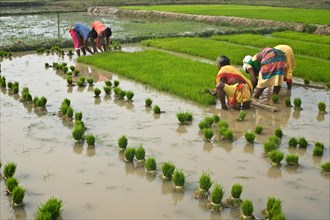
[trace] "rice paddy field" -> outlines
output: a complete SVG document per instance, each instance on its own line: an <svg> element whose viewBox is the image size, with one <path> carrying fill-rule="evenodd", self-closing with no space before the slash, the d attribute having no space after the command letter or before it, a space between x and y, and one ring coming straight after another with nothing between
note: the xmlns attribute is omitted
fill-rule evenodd
<svg viewBox="0 0 330 220"><path fill-rule="evenodd" d="M69 54L69 48L62 48L63 52L13 52L11 56L1 57L0 119L0 165L0 219L227 219L241 219L251 211L254 219L329 219L330 147L329 131L330 90L329 36L285 31L265 35L249 34L214 35L210 37L165 37L171 34L194 33L225 28L236 31L239 27L228 27L162 19L119 19L115 17L95 17L82 13L60 14L60 32L54 29L56 15L0 16L5 27L2 31L11 36L12 41L1 41L5 46L26 40L47 41L59 33L61 38L68 38L67 27L72 21L79 20L87 23L97 19L113 26L114 35L112 40L134 36L155 37L135 44L122 44L120 49L79 57ZM284 84L277 103L273 102L270 90L266 89L260 99L262 103L277 108L276 113L254 105L245 112L221 110L219 100L204 91L214 87L214 80L218 70L215 64L216 57L225 54L230 58L233 65L240 69L243 57L248 54L253 55L265 47L288 43L294 50L297 66L294 72L294 86L289 92ZM23 204L17 205L16 192L8 193L10 187L7 167L9 163L15 163L16 169L13 176L25 191ZM232 205L232 186L237 183L243 188L237 204L245 203L243 208ZM199 197L202 174L208 174L211 184L205 197ZM171 179L164 179L165 167L169 163L174 164L174 173ZM53 217L47 212L47 202L53 199L60 201L59 205L51 210ZM283 157L279 163L269 152L273 144ZM179 113L191 114L190 119L184 122L179 120ZM270 198L275 198L279 205L271 207ZM311 80L310 85L304 85L307 79ZM8 33L7 29L15 29L14 33ZM287 157L299 160L294 162ZM211 10L205 6L200 9Z"/></svg>

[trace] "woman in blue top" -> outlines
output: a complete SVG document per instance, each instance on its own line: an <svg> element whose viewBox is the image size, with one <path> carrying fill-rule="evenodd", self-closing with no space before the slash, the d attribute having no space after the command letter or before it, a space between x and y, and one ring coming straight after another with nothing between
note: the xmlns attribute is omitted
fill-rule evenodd
<svg viewBox="0 0 330 220"><path fill-rule="evenodd" d="M97 32L96 31L81 23L74 23L76 24L72 25L69 31L75 48L77 55L80 56L80 49L85 56L87 51L92 54L96 52L96 49L95 40L98 36ZM89 48L87 44L89 39L93 48L93 51Z"/></svg>

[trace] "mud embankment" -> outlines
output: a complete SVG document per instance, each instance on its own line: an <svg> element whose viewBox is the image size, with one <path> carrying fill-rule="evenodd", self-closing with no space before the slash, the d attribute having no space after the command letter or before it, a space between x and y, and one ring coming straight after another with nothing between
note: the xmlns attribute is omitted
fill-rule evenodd
<svg viewBox="0 0 330 220"><path fill-rule="evenodd" d="M296 31L300 32L304 32L327 35L330 35L330 27L325 25L309 25L298 23L286 22L282 22L270 20L258 19L252 19L235 17L223 16L215 16L197 15L187 14L168 12L152 11L144 10L126 10L112 7L98 6L93 7L89 7L87 12L94 15L103 16L116 15L120 17L152 18L163 18L177 20L191 21L200 22L204 22L209 24L227 26L247 26L259 28L263 28L265 27Z"/></svg>

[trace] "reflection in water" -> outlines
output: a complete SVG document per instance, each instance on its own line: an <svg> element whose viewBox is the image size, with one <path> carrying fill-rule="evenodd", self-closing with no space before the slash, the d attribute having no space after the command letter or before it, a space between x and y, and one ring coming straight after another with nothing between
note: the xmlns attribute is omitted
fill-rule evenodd
<svg viewBox="0 0 330 220"><path fill-rule="evenodd" d="M306 155L307 149L308 148L301 148L301 147L297 149L297 151L298 155L302 157L305 153Z"/></svg>
<svg viewBox="0 0 330 220"><path fill-rule="evenodd" d="M70 129L73 129L74 125L74 121L73 123L72 118L71 120L67 119L65 118L67 117L63 117L61 121L62 121L62 124L66 127Z"/></svg>
<svg viewBox="0 0 330 220"><path fill-rule="evenodd" d="M129 110L134 108L134 106L132 102L131 101L127 101L129 102L126 102L126 108Z"/></svg>
<svg viewBox="0 0 330 220"><path fill-rule="evenodd" d="M100 97L96 97L94 100L94 104L97 105L99 105L101 102L101 98Z"/></svg>
<svg viewBox="0 0 330 220"><path fill-rule="evenodd" d="M317 156L313 155L312 158L314 164L319 166L321 164L322 158L321 156Z"/></svg>
<svg viewBox="0 0 330 220"><path fill-rule="evenodd" d="M235 209L236 208L230 208L230 215L232 219L239 219L239 218L241 214L241 213L239 208Z"/></svg>
<svg viewBox="0 0 330 220"><path fill-rule="evenodd" d="M187 129L185 125L181 125L181 123L176 130L177 133L182 134L187 133Z"/></svg>
<svg viewBox="0 0 330 220"><path fill-rule="evenodd" d="M72 93L73 91L73 86L67 86L67 93Z"/></svg>
<svg viewBox="0 0 330 220"><path fill-rule="evenodd" d="M154 113L153 116L154 119L160 119L160 115L162 114L158 114Z"/></svg>
<svg viewBox="0 0 330 220"><path fill-rule="evenodd" d="M210 211L210 219L218 220L221 219L219 220L226 219L222 216L222 212L218 212Z"/></svg>
<svg viewBox="0 0 330 220"><path fill-rule="evenodd" d="M325 114L321 113L319 113L316 118L316 120L320 122L323 121L324 121L325 117Z"/></svg>
<svg viewBox="0 0 330 220"><path fill-rule="evenodd" d="M4 95L5 94L7 93L7 89L2 87L1 86L1 91Z"/></svg>
<svg viewBox="0 0 330 220"><path fill-rule="evenodd" d="M247 143L244 147L243 149L245 153L252 154L254 154L255 149L254 148L253 144L251 144Z"/></svg>
<svg viewBox="0 0 330 220"><path fill-rule="evenodd" d="M125 101L122 99L120 99L116 97L114 100L114 103L121 107L123 107L125 105Z"/></svg>
<svg viewBox="0 0 330 220"><path fill-rule="evenodd" d="M25 101L24 100L23 105L27 110L30 114L33 108L33 104Z"/></svg>
<svg viewBox="0 0 330 220"><path fill-rule="evenodd" d="M185 193L184 191L182 192L176 191L174 190L174 186L172 186L172 191L173 189L172 196L172 200L173 200L175 205L179 203L178 202L182 201L184 197Z"/></svg>
<svg viewBox="0 0 330 220"><path fill-rule="evenodd" d="M16 220L20 219L20 220L24 219L28 219L27 213L26 212L24 208L25 207L19 206L17 207L15 207L14 210L14 218L12 219L18 219Z"/></svg>
<svg viewBox="0 0 330 220"><path fill-rule="evenodd" d="M95 146L88 146L86 150L87 156L92 157L93 155L94 157L96 153Z"/></svg>
<svg viewBox="0 0 330 220"><path fill-rule="evenodd" d="M93 85L91 86L89 85L87 89L88 92L93 92L94 90L94 86Z"/></svg>
<svg viewBox="0 0 330 220"><path fill-rule="evenodd" d="M300 165L294 165L286 164L284 167L284 168L286 172L291 174L294 173L300 173L298 172L299 166Z"/></svg>
<svg viewBox="0 0 330 220"><path fill-rule="evenodd" d="M292 117L297 120L299 119L300 115L300 110L294 110L292 114Z"/></svg>
<svg viewBox="0 0 330 220"><path fill-rule="evenodd" d="M161 187L161 191L163 195L166 195L172 193L173 189L173 185L171 181L162 181Z"/></svg>
<svg viewBox="0 0 330 220"><path fill-rule="evenodd" d="M214 147L213 143L208 141L207 141L203 143L203 150L207 152L211 152Z"/></svg>
<svg viewBox="0 0 330 220"><path fill-rule="evenodd" d="M140 177L144 177L146 175L145 168L144 166L138 166L137 168L136 166L135 172L136 170L136 174Z"/></svg>
<svg viewBox="0 0 330 220"><path fill-rule="evenodd" d="M46 108L38 107L34 107L34 112L35 112L37 116L42 117L46 115L47 113L47 109Z"/></svg>
<svg viewBox="0 0 330 220"><path fill-rule="evenodd" d="M146 107L146 112L149 113L152 111L152 107Z"/></svg>
<svg viewBox="0 0 330 220"><path fill-rule="evenodd" d="M85 88L87 86L78 86L77 89L78 92L82 92Z"/></svg>
<svg viewBox="0 0 330 220"><path fill-rule="evenodd" d="M75 143L73 147L73 149L74 153L78 154L82 154L83 150L83 142L82 141L79 141L75 142Z"/></svg>
<svg viewBox="0 0 330 220"><path fill-rule="evenodd" d="M267 172L267 175L271 178L276 179L280 177L282 177L281 168L278 166L273 166L269 168Z"/></svg>
<svg viewBox="0 0 330 220"><path fill-rule="evenodd" d="M125 170L127 175L131 174L135 174L135 167L133 162L125 162Z"/></svg>

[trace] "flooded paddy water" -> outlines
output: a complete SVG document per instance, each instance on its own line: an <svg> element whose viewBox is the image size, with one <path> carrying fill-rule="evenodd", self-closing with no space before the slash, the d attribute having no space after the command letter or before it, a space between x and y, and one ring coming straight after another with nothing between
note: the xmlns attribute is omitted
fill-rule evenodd
<svg viewBox="0 0 330 220"><path fill-rule="evenodd" d="M12 59L6 59L1 62L1 75L11 82L18 81L21 88L28 87L32 96L44 96L48 99L46 114L37 114L32 106L19 101L21 90L17 96L2 88L0 95L1 114L0 129L0 150L2 163L13 162L17 164L15 176L26 191L23 208L11 208L11 197L5 193L5 182L1 178L0 219L33 219L39 205L52 197L64 200L62 219L238 219L241 210L226 208L220 213L211 212L207 207L207 200L194 200L193 194L199 187L198 180L203 171L209 172L213 180L221 185L225 191L224 200L230 196L231 187L235 182L243 185L242 199L249 199L253 202L255 215L262 218L261 211L266 208L267 196L273 196L283 201L283 212L288 219L330 219L329 192L330 175L324 174L320 168L320 164L329 160L329 114L322 115L318 113L317 104L321 101L325 102L329 113L329 91L293 86L291 100L298 97L302 100L302 112L284 106L284 98L289 95L285 90L280 94L279 112L271 112L255 107L249 109L245 120L241 122L235 120L238 116L238 111L220 111L219 101L216 106L204 107L158 91L148 86L129 80L118 75L74 62L76 57L71 58L54 55L42 55L17 53ZM62 102L66 98L70 99L74 111L82 111L87 132L97 137L95 147L87 147L87 143L77 144L72 137L73 124L63 120L56 115ZM272 167L269 159L264 156L262 144L279 126L284 133L280 149L284 154L295 153L299 155L299 167L287 167L285 160L280 167ZM128 147L136 147L141 143L146 151L146 158L153 156L157 163L157 176L151 176L147 174L144 167L138 167L136 161L132 163L125 162L117 146L118 138L124 134L128 139ZM205 142L197 124L205 117L218 114L222 120L227 120L234 133L233 143L222 141L217 134L210 142ZM65 75L45 66L46 62L67 62L68 66L73 65L86 77L92 76L95 82L93 87L68 87ZM161 164L169 161L185 172L186 180L184 193L175 191L172 183L161 181ZM115 98L113 93L105 96L103 89L105 79L120 81L120 88L134 92L133 103ZM257 136L254 145L248 145L243 134L248 130L254 130L257 124L263 126L263 133ZM309 143L306 149L288 147L288 138L304 136ZM191 125L180 125L176 117L177 111L191 111L194 117ZM148 96L153 99L153 105L157 105L166 113L154 114L151 108L145 108L145 100ZM326 148L322 157L313 156L313 146L316 141L322 142ZM93 88L100 88L102 91L100 99L94 98ZM123 46L123 50L132 51L132 48Z"/></svg>

